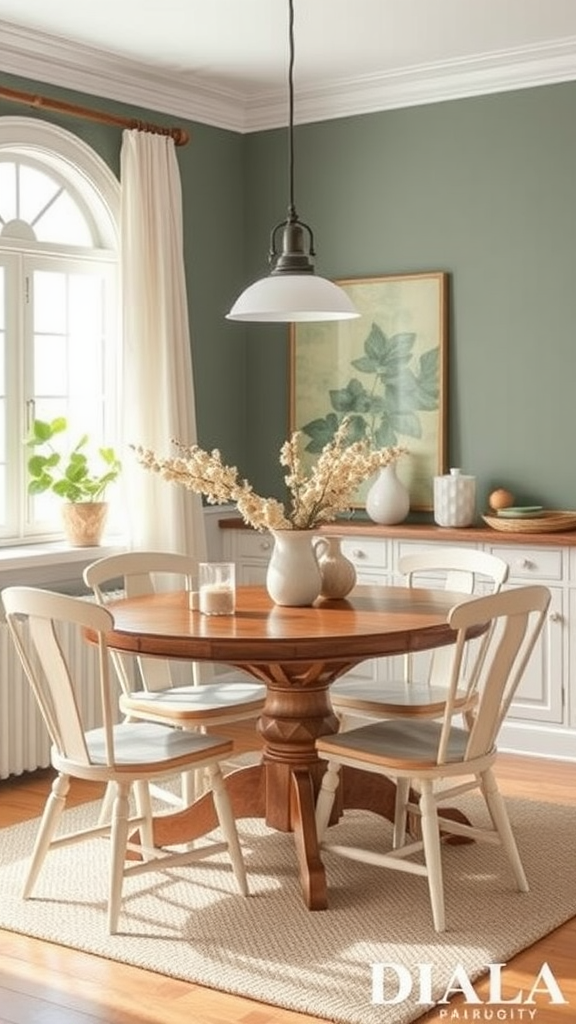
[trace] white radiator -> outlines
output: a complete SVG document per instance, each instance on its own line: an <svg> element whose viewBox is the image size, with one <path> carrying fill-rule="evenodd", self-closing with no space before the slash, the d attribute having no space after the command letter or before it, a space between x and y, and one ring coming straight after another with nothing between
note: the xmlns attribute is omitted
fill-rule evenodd
<svg viewBox="0 0 576 1024"><path fill-rule="evenodd" d="M21 666L6 624L1 621L0 626L0 779L50 766L50 743L47 731L37 707L31 688ZM97 668L97 649L86 643L71 627L63 626L60 639L64 651L68 658L73 678L78 681L79 690L78 697L88 728L96 727L101 724L100 701Z"/></svg>

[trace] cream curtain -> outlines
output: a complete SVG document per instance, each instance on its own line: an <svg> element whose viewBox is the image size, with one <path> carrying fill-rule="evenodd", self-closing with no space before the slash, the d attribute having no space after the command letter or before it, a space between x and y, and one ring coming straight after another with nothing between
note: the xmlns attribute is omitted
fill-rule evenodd
<svg viewBox="0 0 576 1024"><path fill-rule="evenodd" d="M200 498L139 467L128 445L142 444L162 454L170 454L171 437L193 444L197 439L194 394L184 267L181 183L173 139L137 130L125 130L121 153L121 301L124 354L123 377L123 408L124 464L131 545L135 548L163 549L185 552L200 560L206 559L206 538Z"/></svg>

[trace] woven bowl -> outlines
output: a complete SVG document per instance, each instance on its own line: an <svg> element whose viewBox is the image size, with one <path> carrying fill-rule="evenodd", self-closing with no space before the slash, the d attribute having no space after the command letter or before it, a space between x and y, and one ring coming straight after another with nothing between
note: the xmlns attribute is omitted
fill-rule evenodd
<svg viewBox="0 0 576 1024"><path fill-rule="evenodd" d="M547 511L536 517L528 517L508 518L491 515L482 515L484 522L492 528L498 531L512 533L529 533L534 534L569 531L576 528L576 511Z"/></svg>

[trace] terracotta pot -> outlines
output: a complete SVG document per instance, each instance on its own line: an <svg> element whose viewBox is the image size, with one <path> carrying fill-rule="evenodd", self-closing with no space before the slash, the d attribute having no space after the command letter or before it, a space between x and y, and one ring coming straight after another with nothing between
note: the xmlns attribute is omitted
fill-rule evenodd
<svg viewBox="0 0 576 1024"><path fill-rule="evenodd" d="M74 547L91 547L100 545L108 513L108 502L77 502L62 504L62 515L64 528L69 544Z"/></svg>

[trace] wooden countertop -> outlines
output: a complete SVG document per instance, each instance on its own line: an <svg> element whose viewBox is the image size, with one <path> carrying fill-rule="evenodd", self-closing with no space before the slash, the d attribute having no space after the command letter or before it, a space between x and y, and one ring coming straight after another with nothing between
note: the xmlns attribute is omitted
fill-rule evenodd
<svg viewBox="0 0 576 1024"><path fill-rule="evenodd" d="M466 542L489 544L556 546L576 547L576 530L548 533L512 532L496 530L484 525L465 528L443 528L434 524L404 523L394 526L382 526L367 520L340 521L326 525L316 532L347 537L361 536L388 539L407 539L417 541ZM218 521L219 529L252 529L239 518L224 518Z"/></svg>

